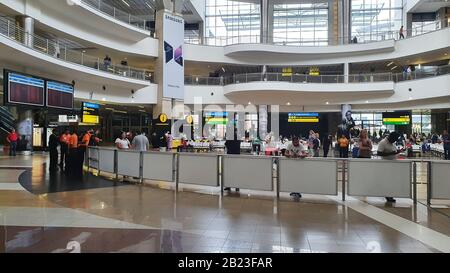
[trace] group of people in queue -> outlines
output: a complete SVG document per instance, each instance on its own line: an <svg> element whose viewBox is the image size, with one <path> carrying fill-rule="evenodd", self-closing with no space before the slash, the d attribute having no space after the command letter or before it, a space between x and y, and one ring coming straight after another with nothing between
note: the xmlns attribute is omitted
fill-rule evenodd
<svg viewBox="0 0 450 273"><path fill-rule="evenodd" d="M58 157L60 158L59 165L60 170L71 176L80 176L82 173L83 165L86 152L88 146L97 146L102 141L98 136L100 131L88 130L79 136L77 130L78 129L66 130L62 134L58 136L57 129L53 129L52 133L49 138L50 165L49 168L50 172L54 172L58 170ZM60 157L58 153L58 146L60 146Z"/></svg>

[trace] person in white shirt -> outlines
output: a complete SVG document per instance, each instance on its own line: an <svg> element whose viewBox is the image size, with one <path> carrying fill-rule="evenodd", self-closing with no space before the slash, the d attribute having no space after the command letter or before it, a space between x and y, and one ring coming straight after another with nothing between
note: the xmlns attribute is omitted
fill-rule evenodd
<svg viewBox="0 0 450 273"><path fill-rule="evenodd" d="M116 139L115 143L117 148L120 149L130 149L130 145L131 146L129 141L126 137L126 133L124 132L122 132L120 137Z"/></svg>
<svg viewBox="0 0 450 273"><path fill-rule="evenodd" d="M134 150L145 152L146 151L149 149L149 141L144 132L136 132L137 136L133 139L132 144Z"/></svg>
<svg viewBox="0 0 450 273"><path fill-rule="evenodd" d="M286 149L285 156L289 158L303 158L307 156L306 149L300 142L299 138L295 136L294 138L293 136L292 142L287 145Z"/></svg>
<svg viewBox="0 0 450 273"><path fill-rule="evenodd" d="M395 144L399 139L400 138L400 134L396 132L392 132L387 137L380 141L378 145L377 155L380 156L384 159L392 160L396 159L397 155L403 150L398 150ZM387 202L396 202L396 200L392 197L386 197Z"/></svg>
<svg viewBox="0 0 450 273"><path fill-rule="evenodd" d="M289 158L304 158L307 156L306 149L300 142L299 138L295 136L294 136L291 143L288 144L285 152L285 156ZM301 193L295 192L291 192L293 193L289 194L295 198L300 198L302 197Z"/></svg>

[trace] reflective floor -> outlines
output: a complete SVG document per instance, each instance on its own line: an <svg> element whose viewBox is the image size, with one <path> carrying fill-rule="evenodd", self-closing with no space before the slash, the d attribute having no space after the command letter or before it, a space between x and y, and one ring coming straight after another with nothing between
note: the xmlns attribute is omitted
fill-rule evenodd
<svg viewBox="0 0 450 273"><path fill-rule="evenodd" d="M43 155L16 158L0 157L0 252L254 252L258 253L287 252L450 252L450 210L444 201L439 208L431 209L420 203L415 206L410 199L401 199L393 205L386 204L384 198L349 198L344 203L339 197L306 195L299 201L292 200L286 193L278 201L272 193L242 191L221 197L217 189L181 186L178 193L170 189L173 185L155 181L147 181L145 185L124 184L108 178L87 174L81 179L70 180L63 174L50 175L47 171L47 157ZM426 186L419 184L419 192L426 190Z"/></svg>

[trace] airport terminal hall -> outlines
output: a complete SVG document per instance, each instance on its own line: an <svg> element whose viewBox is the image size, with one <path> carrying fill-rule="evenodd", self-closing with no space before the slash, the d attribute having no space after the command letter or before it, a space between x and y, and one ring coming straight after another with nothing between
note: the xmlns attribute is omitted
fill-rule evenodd
<svg viewBox="0 0 450 273"><path fill-rule="evenodd" d="M143 261L196 272L219 270L274 270L282 265L299 266L303 263L296 257L329 256L382 253L400 257L397 253L450 253L450 0L1 0L0 8L0 259L15 253L39 254L78 253L78 257L112 253L129 253ZM120 262L112 257L107 261Z"/></svg>

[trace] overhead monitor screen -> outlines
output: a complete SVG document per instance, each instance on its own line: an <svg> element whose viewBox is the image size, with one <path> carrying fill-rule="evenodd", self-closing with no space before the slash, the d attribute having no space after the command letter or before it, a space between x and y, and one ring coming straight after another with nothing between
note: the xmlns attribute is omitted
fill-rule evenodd
<svg viewBox="0 0 450 273"><path fill-rule="evenodd" d="M204 114L206 124L216 125L219 124L226 125L228 122L228 113L226 112L208 112Z"/></svg>
<svg viewBox="0 0 450 273"><path fill-rule="evenodd" d="M386 125L409 125L411 122L411 114L408 112L386 112L382 114L383 118L383 124Z"/></svg>
<svg viewBox="0 0 450 273"><path fill-rule="evenodd" d="M20 104L38 106L44 106L44 93L45 83L44 79L39 78L18 73L14 72L5 72L6 78L5 82L7 85L5 89L5 104Z"/></svg>
<svg viewBox="0 0 450 273"><path fill-rule="evenodd" d="M99 115L100 105L98 104L86 102L83 102L82 107L82 123L99 124Z"/></svg>
<svg viewBox="0 0 450 273"><path fill-rule="evenodd" d="M73 109L74 93L74 89L73 85L52 81L47 81L47 106L49 107L66 109L71 110Z"/></svg>
<svg viewBox="0 0 450 273"><path fill-rule="evenodd" d="M288 122L291 123L318 123L319 121L319 113L312 113L302 112L298 112L296 113L288 113Z"/></svg>

